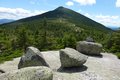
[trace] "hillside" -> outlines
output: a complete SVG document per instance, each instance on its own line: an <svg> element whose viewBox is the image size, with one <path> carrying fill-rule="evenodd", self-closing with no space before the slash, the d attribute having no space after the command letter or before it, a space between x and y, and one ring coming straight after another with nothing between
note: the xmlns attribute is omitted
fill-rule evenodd
<svg viewBox="0 0 120 80"><path fill-rule="evenodd" d="M0 63L7 60L11 60L12 58L20 56L21 54L17 53L23 51L27 48L25 47L32 46L36 47L39 49L43 51L46 50L56 50L67 47L75 48L75 46L76 42L86 40L87 37L90 37L94 39L94 41L98 42L102 44L104 48L105 51L106 49L107 43L109 40L110 39L112 30L99 23L88 18L81 14L69 9L63 7L59 7L54 10L50 11L49 11L40 15L38 15L22 19L9 23L4 24L0 25L0 53L4 53L1 55L0 56Z"/></svg>

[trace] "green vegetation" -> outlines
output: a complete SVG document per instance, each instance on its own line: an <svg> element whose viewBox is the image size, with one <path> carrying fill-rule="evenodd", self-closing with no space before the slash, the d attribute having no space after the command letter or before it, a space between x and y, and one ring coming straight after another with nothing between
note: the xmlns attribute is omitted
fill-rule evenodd
<svg viewBox="0 0 120 80"><path fill-rule="evenodd" d="M6 50L8 51L4 51L4 53L0 54L0 63L3 63L1 62L12 60L12 59L17 57L22 56L22 51L20 50L11 51L13 50Z"/></svg>
<svg viewBox="0 0 120 80"><path fill-rule="evenodd" d="M120 59L120 53L116 53L115 55Z"/></svg>
<svg viewBox="0 0 120 80"><path fill-rule="evenodd" d="M112 31L112 30L80 14L71 10L61 7L58 8L52 11L45 13L41 15L31 17L19 20L11 23L0 25L0 62L6 61L7 60L11 60L11 59L22 55L23 54L22 51L24 51L28 46L32 46L36 47L42 51L45 50L57 50L62 48L69 47L75 48L76 42L79 41L84 40L89 36L91 36L95 41L100 43L103 44L104 50L116 53L120 52L120 47L118 43L120 39L118 38L120 38L117 33ZM117 38L114 36L115 34L117 37ZM113 32L113 34L111 33ZM112 37L113 36L115 37Z"/></svg>
<svg viewBox="0 0 120 80"><path fill-rule="evenodd" d="M118 31L113 32L107 44L107 49L111 52L116 54L114 55L117 55L119 59L120 57L120 30L116 30Z"/></svg>

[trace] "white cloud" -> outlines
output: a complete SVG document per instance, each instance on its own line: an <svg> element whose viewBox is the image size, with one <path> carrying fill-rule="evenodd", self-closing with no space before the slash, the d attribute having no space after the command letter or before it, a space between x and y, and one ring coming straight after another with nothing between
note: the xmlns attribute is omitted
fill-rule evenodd
<svg viewBox="0 0 120 80"><path fill-rule="evenodd" d="M119 19L119 16L115 16L105 15L99 14L101 15L96 15L96 18L105 19Z"/></svg>
<svg viewBox="0 0 120 80"><path fill-rule="evenodd" d="M65 4L68 6L73 6L75 4L73 2L69 1Z"/></svg>
<svg viewBox="0 0 120 80"><path fill-rule="evenodd" d="M0 19L4 18L11 19L18 19L27 17L40 14L44 12L46 11L38 10L33 10L35 11L28 10L21 8L10 8L0 7Z"/></svg>
<svg viewBox="0 0 120 80"><path fill-rule="evenodd" d="M83 14L87 17L91 18L91 15L88 13Z"/></svg>
<svg viewBox="0 0 120 80"><path fill-rule="evenodd" d="M96 0L72 0L80 4L81 5L91 5L96 4Z"/></svg>
<svg viewBox="0 0 120 80"><path fill-rule="evenodd" d="M92 15L88 13L84 13L84 15L102 24L106 26L120 27L120 16L116 15L105 15L101 14L97 15Z"/></svg>
<svg viewBox="0 0 120 80"><path fill-rule="evenodd" d="M116 7L120 7L120 0L117 0L116 3Z"/></svg>
<svg viewBox="0 0 120 80"><path fill-rule="evenodd" d="M76 12L81 13L82 13L82 9L80 9Z"/></svg>
<svg viewBox="0 0 120 80"><path fill-rule="evenodd" d="M114 16L109 15L105 15L99 14L101 15L96 15L95 18L97 20L99 20L97 21L107 26L113 26L120 27L120 16L118 16L114 15Z"/></svg>

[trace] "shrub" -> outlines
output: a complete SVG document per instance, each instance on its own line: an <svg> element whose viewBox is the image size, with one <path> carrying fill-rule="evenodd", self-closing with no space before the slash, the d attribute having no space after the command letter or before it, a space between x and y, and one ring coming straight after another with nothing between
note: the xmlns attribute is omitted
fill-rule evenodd
<svg viewBox="0 0 120 80"><path fill-rule="evenodd" d="M120 53L116 53L115 55L120 59Z"/></svg>
<svg viewBox="0 0 120 80"><path fill-rule="evenodd" d="M22 51L21 50L9 51L10 50L3 52L0 56L0 63L4 63L2 62L7 61L14 59L12 58L20 57L22 55Z"/></svg>

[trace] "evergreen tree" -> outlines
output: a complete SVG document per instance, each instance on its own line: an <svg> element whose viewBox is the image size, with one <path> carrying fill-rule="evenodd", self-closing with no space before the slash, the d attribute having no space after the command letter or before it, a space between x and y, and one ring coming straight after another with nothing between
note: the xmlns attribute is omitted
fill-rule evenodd
<svg viewBox="0 0 120 80"><path fill-rule="evenodd" d="M15 50L17 48L17 44L15 39L13 39L12 41L11 39L11 44L12 50Z"/></svg>
<svg viewBox="0 0 120 80"><path fill-rule="evenodd" d="M46 18L44 18L43 25L43 30L42 41L41 39L43 46L43 48L46 48L47 44L48 44L47 39L47 23Z"/></svg>
<svg viewBox="0 0 120 80"><path fill-rule="evenodd" d="M68 47L75 48L76 44L76 39L71 33L70 35L66 34L63 38L62 41L62 45L63 43L64 47Z"/></svg>
<svg viewBox="0 0 120 80"><path fill-rule="evenodd" d="M39 30L36 30L34 36L34 44L37 48L41 50L44 46L44 42L42 36L40 34Z"/></svg>
<svg viewBox="0 0 120 80"><path fill-rule="evenodd" d="M24 28L20 28L17 36L17 40L19 47L25 50L28 45L29 39L28 40L27 30Z"/></svg>
<svg viewBox="0 0 120 80"><path fill-rule="evenodd" d="M109 46L107 47L111 50L109 51L116 53L116 52L120 52L120 30L116 31L115 33L113 33L111 38L108 44Z"/></svg>

